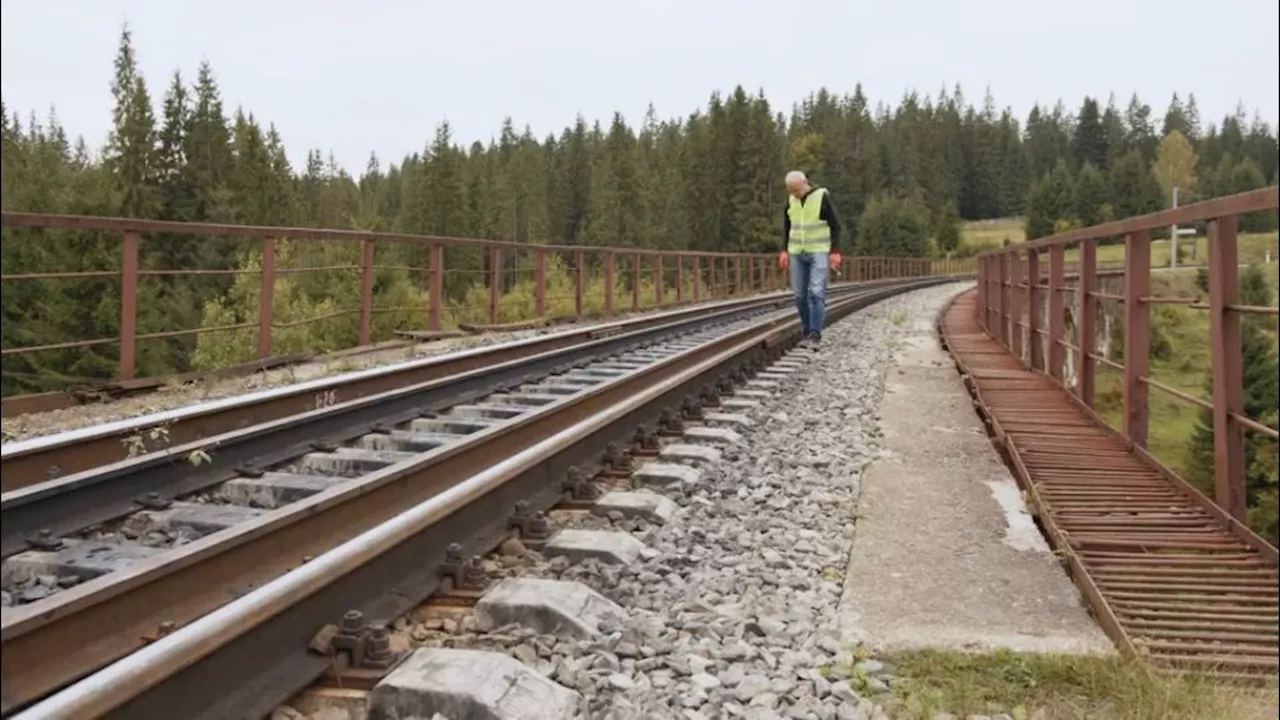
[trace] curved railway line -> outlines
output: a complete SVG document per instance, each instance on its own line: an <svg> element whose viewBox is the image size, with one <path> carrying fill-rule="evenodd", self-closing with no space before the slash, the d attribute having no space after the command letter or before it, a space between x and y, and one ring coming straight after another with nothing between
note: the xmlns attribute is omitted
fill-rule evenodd
<svg viewBox="0 0 1280 720"><path fill-rule="evenodd" d="M21 604L3 609L3 716L25 718L164 717L179 709L189 718L260 717L327 671L386 666L385 632L352 618L390 621L437 592L475 591L482 582L468 558L493 548L514 534L535 545L546 537L545 511L559 504L590 504L608 478L627 475L637 457L657 453L661 436L675 436L796 341L800 332L789 297L780 294L563 333L489 349L324 379L172 414L167 425L171 446L137 457L119 459L121 439L157 424L155 417L6 446L2 514L5 580ZM833 287L830 312L832 321L889 296L950 280L929 278ZM337 626L330 656L309 650L321 629ZM83 468L49 479L48 466ZM18 586L40 589L19 598Z"/></svg>

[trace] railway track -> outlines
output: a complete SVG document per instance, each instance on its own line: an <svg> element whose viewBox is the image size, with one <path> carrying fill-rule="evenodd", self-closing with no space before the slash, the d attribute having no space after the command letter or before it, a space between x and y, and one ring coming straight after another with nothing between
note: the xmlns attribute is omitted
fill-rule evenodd
<svg viewBox="0 0 1280 720"><path fill-rule="evenodd" d="M173 410L0 445L0 490L8 493L145 454L209 438L253 425L467 372L540 355L555 350L582 348L587 341L670 326L680 322L703 322L745 311L762 311L791 305L790 293L771 293L744 299L715 302L554 333L534 338L312 380ZM831 293L846 292L851 285L833 285ZM862 283L858 287L875 287L892 281Z"/></svg>
<svg viewBox="0 0 1280 720"><path fill-rule="evenodd" d="M659 432L678 433L683 418L693 418L797 338L798 324L784 297L659 323L287 417L7 493L2 504L6 581L42 588L19 607L5 608L3 628L3 713L7 717L73 682L19 717L160 717L183 707L183 717L259 717L331 667L335 659L307 652L317 631L355 609L370 618L393 619L439 589L451 589L466 576L459 559L495 547L513 531L536 543L546 526L541 512L565 500L588 503L598 491L597 478L629 469L632 451L647 452ZM945 281L931 279L844 288L832 299L832 320L893 294Z"/></svg>

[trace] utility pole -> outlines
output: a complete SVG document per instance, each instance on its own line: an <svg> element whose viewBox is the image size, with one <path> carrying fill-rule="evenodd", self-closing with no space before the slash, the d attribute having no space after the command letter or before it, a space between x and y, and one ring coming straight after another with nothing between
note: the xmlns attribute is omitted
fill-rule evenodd
<svg viewBox="0 0 1280 720"><path fill-rule="evenodd" d="M1178 266L1178 240L1181 235L1194 236L1197 231L1193 228L1180 229L1176 223L1171 225L1170 244L1170 261L1169 265L1170 269L1176 269ZM1172 210L1178 207L1179 192L1179 187L1175 186L1172 189ZM1193 243L1192 258L1195 259L1195 246Z"/></svg>

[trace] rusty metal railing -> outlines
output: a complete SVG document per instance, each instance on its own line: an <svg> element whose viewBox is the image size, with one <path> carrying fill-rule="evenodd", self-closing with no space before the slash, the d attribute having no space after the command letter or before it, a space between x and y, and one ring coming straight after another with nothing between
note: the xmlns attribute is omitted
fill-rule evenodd
<svg viewBox="0 0 1280 720"><path fill-rule="evenodd" d="M1099 364L1123 373L1122 433L1145 458L1164 466L1147 451L1150 419L1149 392L1152 388L1212 412L1215 448L1214 493L1216 504L1241 523L1246 517L1246 477L1244 435L1246 429L1276 440L1278 431L1244 415L1241 315L1251 314L1277 315L1277 307L1241 305L1239 299L1237 237L1238 215L1275 210L1280 203L1276 186L1173 209L1068 232L1024 244L986 252L979 256L977 313L983 330L1034 370L1049 375L1091 410L1094 406L1095 378ZM1180 304L1210 312L1212 400L1202 400L1150 377L1151 306L1158 304ZM1207 303L1197 298L1152 296L1151 291L1151 230L1200 222L1207 223L1209 294ZM1095 319L1099 301L1122 303L1124 333L1123 364L1097 353ZM1100 241L1124 238L1123 294L1105 293L1096 286L1100 271L1097 252ZM1067 336L1065 299L1074 296L1077 307L1074 342ZM1067 285L1067 248L1077 249L1074 286ZM1069 351L1075 370L1074 388L1064 376Z"/></svg>
<svg viewBox="0 0 1280 720"><path fill-rule="evenodd" d="M579 246L535 245L490 240L351 230L206 224L121 218L3 212L4 229L38 229L7 238L4 242L57 242L56 231L100 232L120 245L107 267L64 271L6 266L0 280L7 289L21 283L98 278L119 295L118 331L107 337L68 338L36 345L6 346L0 352L6 359L56 351L101 349L118 356L115 383L137 384L139 343L220 333L256 333L256 360L267 361L277 352L282 331L312 323L357 317L354 347L368 346L378 338L374 320L397 315L402 324L437 332L460 323L495 325L550 318L612 317L619 312L652 309L782 289L787 285L786 275L778 270L775 253L760 254ZM220 324L139 332L139 283L180 277L257 275L257 313ZM240 239L258 261L248 268L148 267L146 245L202 236ZM319 273L344 273L358 292L354 302L306 318L279 318L277 283ZM838 278L853 281L975 273L976 259L937 261L922 258L848 257ZM410 306L377 306L375 280L386 270L425 276L423 302ZM337 261L305 267L288 267L281 263L282 243L337 243L347 250L323 255ZM411 246L421 262L413 264L377 262L380 250L394 245ZM461 267L446 267L446 252L458 247L471 249ZM552 264L569 276L557 289L547 282ZM521 284L534 295L529 308L510 295ZM448 297L447 287L463 289ZM85 378L100 382L111 378Z"/></svg>

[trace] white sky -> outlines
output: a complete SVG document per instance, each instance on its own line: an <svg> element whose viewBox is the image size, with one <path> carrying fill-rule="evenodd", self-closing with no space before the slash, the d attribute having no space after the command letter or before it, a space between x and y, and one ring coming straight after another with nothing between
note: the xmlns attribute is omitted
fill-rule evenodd
<svg viewBox="0 0 1280 720"><path fill-rule="evenodd" d="M424 146L439 121L448 118L460 142L495 137L505 115L531 127L539 138L572 122L576 114L604 121L617 109L635 123L651 100L662 117L682 116L704 105L712 90L762 89L779 110L823 85L842 94L861 81L870 99L895 103L909 87L933 95L959 81L971 102L978 103L989 84L999 105L1010 105L1023 120L1033 102L1051 103L1062 97L1073 111L1086 93L1104 99L1114 90L1122 106L1136 90L1161 118L1172 92L1195 93L1205 125L1233 110L1239 100L1274 126L1280 116L1280 4L1275 0L1077 0L1051 3L1022 0L915 1L816 0L794 3L753 0L493 0L473 3L430 0L223 0L213 3L172 0L4 0L0 6L0 91L8 109L43 114L53 104L67 130L100 146L109 127L111 66L121 24L127 20L156 105L175 66L191 80L201 58L211 61L229 114L239 105L279 127L296 166L312 146L329 152L356 174L374 150L386 164Z"/></svg>

